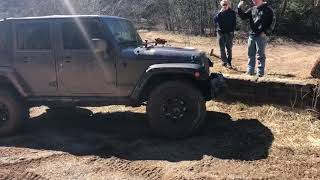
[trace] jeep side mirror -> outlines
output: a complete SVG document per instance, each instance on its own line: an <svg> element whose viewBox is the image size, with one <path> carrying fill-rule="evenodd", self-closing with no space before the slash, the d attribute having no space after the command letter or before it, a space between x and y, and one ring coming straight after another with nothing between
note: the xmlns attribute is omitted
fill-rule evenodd
<svg viewBox="0 0 320 180"><path fill-rule="evenodd" d="M94 50L96 53L103 53L107 52L108 45L107 45L106 41L101 39L95 39L97 38L93 39L92 38L92 42Z"/></svg>

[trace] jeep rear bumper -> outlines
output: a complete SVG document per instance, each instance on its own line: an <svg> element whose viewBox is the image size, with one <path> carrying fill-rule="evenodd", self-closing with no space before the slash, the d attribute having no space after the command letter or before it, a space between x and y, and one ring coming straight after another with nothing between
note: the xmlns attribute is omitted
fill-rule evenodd
<svg viewBox="0 0 320 180"><path fill-rule="evenodd" d="M226 84L224 76L222 74L214 73L210 75L210 83L211 99L213 99L217 97L217 96L225 92L226 88Z"/></svg>

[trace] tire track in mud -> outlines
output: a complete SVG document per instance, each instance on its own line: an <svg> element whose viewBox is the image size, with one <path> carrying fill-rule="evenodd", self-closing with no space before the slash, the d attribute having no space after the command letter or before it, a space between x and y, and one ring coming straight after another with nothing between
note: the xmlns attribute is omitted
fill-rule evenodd
<svg viewBox="0 0 320 180"><path fill-rule="evenodd" d="M129 174L129 175L141 177L145 178L149 180L157 180L162 178L164 173L163 174L163 169L162 167L154 166L150 166L146 165L146 163L137 162L133 162L128 160L125 160L114 157L113 157L109 159L107 159L105 164L107 169L111 170L112 171L116 171Z"/></svg>
<svg viewBox="0 0 320 180"><path fill-rule="evenodd" d="M14 171L4 170L0 170L0 180L15 180L19 179L28 180L47 180L47 178L45 178L35 173L26 171Z"/></svg>
<svg viewBox="0 0 320 180"><path fill-rule="evenodd" d="M115 157L111 157L106 159L99 157L93 160L89 160L88 162L90 166L94 166L93 161L99 160L97 161L104 164L102 168L100 163L100 171L105 173L105 170L110 171L124 173L133 176L150 180L154 180L161 179L163 175L163 168L155 165L150 165L149 163L134 161L126 160ZM38 174L26 170L30 167L38 166L42 163L52 161L62 161L68 158L74 158L78 159L80 157L69 155L71 154L67 154L61 153L63 154L53 154L48 156L29 159L19 161L11 162L0 164L0 180L22 179L31 180L41 180L46 178Z"/></svg>
<svg viewBox="0 0 320 180"><path fill-rule="evenodd" d="M9 163L5 163L0 165L0 180L16 180L20 179L27 180L47 180L47 178L33 172L30 172L26 170L31 164L40 164L41 161L47 161L53 159L59 158L66 155L67 154L52 154L52 155L44 157L35 158L27 160L25 160L17 162Z"/></svg>
<svg viewBox="0 0 320 180"><path fill-rule="evenodd" d="M59 158L64 156L68 156L68 154L53 154L48 156L35 158L19 161L18 162L6 163L0 164L0 171L1 173L1 168L4 168L9 167L17 169L21 169L26 166L31 164L40 163L42 161L47 161L53 159Z"/></svg>

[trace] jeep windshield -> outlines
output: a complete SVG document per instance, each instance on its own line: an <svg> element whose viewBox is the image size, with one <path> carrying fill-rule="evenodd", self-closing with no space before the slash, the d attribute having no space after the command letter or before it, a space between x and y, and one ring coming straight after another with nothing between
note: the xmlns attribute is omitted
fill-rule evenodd
<svg viewBox="0 0 320 180"><path fill-rule="evenodd" d="M114 19L104 18L103 20L107 25L111 32L113 36L116 40L118 44L122 47L138 46L142 44L142 42L141 38L137 32L135 28L131 22L127 20L123 19Z"/></svg>

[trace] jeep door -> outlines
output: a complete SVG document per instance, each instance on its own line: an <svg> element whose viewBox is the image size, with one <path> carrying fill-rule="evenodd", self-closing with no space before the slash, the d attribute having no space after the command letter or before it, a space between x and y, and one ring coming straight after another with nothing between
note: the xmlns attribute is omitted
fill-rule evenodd
<svg viewBox="0 0 320 180"><path fill-rule="evenodd" d="M104 28L98 18L92 18L82 19L78 18L74 19L69 19L65 19L57 20L56 24L57 36L59 40L58 50L59 54L59 58L57 66L59 87L59 94L71 96L106 96L114 91L116 83L116 78L115 59L105 53L99 54L95 53L93 48L92 39L100 39L105 41L109 45Z"/></svg>
<svg viewBox="0 0 320 180"><path fill-rule="evenodd" d="M17 72L24 81L29 87L34 96L43 95L55 95L57 88L57 82L55 64L55 57L52 38L52 24L50 21L37 19L30 19L26 20L17 20L13 21L14 43L14 59L13 64Z"/></svg>

